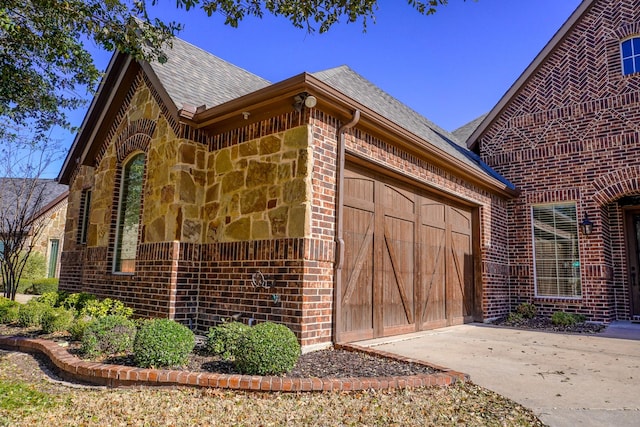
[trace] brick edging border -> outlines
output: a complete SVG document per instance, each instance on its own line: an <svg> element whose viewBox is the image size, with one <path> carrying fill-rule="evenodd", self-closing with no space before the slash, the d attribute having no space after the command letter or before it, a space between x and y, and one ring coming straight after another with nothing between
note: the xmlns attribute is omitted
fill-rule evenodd
<svg viewBox="0 0 640 427"><path fill-rule="evenodd" d="M352 345L340 345L335 347L350 351L361 351L403 361L415 363L431 367L439 371L433 374L423 374L408 376L357 378L291 378L271 376L256 376L233 374L224 374L141 368L84 361L69 353L66 349L54 342L46 340L21 337L0 337L0 348L8 350L32 353L37 352L46 355L65 378L111 387L144 386L185 386L208 387L250 391L295 392L328 391L351 391L371 389L396 389L429 386L448 386L460 381L469 381L468 375L412 359L402 358L389 353Z"/></svg>

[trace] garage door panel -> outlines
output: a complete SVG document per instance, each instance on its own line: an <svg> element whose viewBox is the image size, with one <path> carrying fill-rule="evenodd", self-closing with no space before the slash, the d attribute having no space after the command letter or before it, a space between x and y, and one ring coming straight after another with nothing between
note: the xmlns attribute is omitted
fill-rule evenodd
<svg viewBox="0 0 640 427"><path fill-rule="evenodd" d="M414 325L414 252L415 248L414 241L414 223L393 217L385 217L382 277L383 289L383 328L386 334L388 328Z"/></svg>
<svg viewBox="0 0 640 427"><path fill-rule="evenodd" d="M472 273L473 269L472 242L471 230L467 230L468 234L452 232L452 269L453 267L452 277L456 291L455 299L458 304L455 313L456 317L462 317L466 320L470 320L473 313L474 286Z"/></svg>
<svg viewBox="0 0 640 427"><path fill-rule="evenodd" d="M445 286L446 275L445 266L446 250L445 245L446 230L442 228L424 225L420 228L420 235L421 245L420 250L421 264L421 283L423 299L421 314L421 325L423 329L427 329L446 325Z"/></svg>
<svg viewBox="0 0 640 427"><path fill-rule="evenodd" d="M385 183L383 195L384 215L393 217L405 219L412 222L415 220L415 194L407 191L399 189Z"/></svg>
<svg viewBox="0 0 640 427"><path fill-rule="evenodd" d="M474 290L472 244L472 213L445 200L428 195L416 188L412 189L383 176L349 170L345 182L343 221L345 252L339 303L341 340L364 339L373 336L385 336L444 326L471 320L474 307Z"/></svg>
<svg viewBox="0 0 640 427"><path fill-rule="evenodd" d="M374 276L373 269L374 265L373 260L374 253L373 249L374 221L373 203L369 203L371 210L364 209L367 205L366 200L362 201L361 197L367 197L373 198L373 186L371 180L355 178L348 180L350 185L345 187L355 194L355 198L348 192L349 197L348 201L352 206L345 206L343 210L344 231L343 236L345 244L344 262L342 272L342 278L341 311L342 315L340 331L354 333L353 337L363 337L372 336L373 330L373 280Z"/></svg>
<svg viewBox="0 0 640 427"><path fill-rule="evenodd" d="M444 228L445 222L445 216L446 207L443 203L432 200L426 197L423 197L420 209L420 215L421 223L425 225L429 225L438 226Z"/></svg>

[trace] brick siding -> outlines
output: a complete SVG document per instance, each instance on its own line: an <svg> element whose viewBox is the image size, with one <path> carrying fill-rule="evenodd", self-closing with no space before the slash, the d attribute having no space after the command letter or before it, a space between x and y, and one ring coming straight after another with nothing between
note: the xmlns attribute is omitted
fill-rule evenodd
<svg viewBox="0 0 640 427"><path fill-rule="evenodd" d="M604 321L629 318L629 293L626 268L622 212L617 202L623 196L640 194L639 167L640 79L638 75L622 76L619 41L640 31L640 6L633 0L619 1L596 1L533 74L479 139L480 155L486 162L522 190L521 197L509 203L508 218L510 288L515 296L511 306L520 302L535 302L544 314L562 310L585 314L590 320ZM575 201L579 222L586 213L595 224L593 236L579 235L582 285L582 298L570 299L536 298L534 289L531 204L560 202Z"/></svg>

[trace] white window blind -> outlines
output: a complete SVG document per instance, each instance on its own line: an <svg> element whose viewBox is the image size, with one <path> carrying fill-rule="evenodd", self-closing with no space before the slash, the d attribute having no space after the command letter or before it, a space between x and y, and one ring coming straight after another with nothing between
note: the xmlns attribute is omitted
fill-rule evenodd
<svg viewBox="0 0 640 427"><path fill-rule="evenodd" d="M533 206L532 211L534 246L534 263L536 283L536 295L547 297L581 297L580 264L578 246L578 227L575 203L565 203L563 204L543 205Z"/></svg>

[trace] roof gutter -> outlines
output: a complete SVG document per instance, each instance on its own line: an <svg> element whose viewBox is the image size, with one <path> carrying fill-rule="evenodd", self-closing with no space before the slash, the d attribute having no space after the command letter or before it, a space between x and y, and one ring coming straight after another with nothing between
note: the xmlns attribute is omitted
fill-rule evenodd
<svg viewBox="0 0 640 427"><path fill-rule="evenodd" d="M303 73L215 107L210 108L191 117L182 116L181 120L197 129L218 125L225 121L240 118L250 105L252 109L264 108L268 110L270 105L288 98L302 91L309 92L317 97L319 104L344 116L350 117L355 109L361 112L359 123L364 127L373 129L387 137L392 138L402 146L430 161L436 161L449 171L474 184L506 197L511 198L517 196L518 191L508 187L503 183L487 174L469 167L468 164L445 152L433 146L426 141L392 121L361 104L310 74Z"/></svg>

